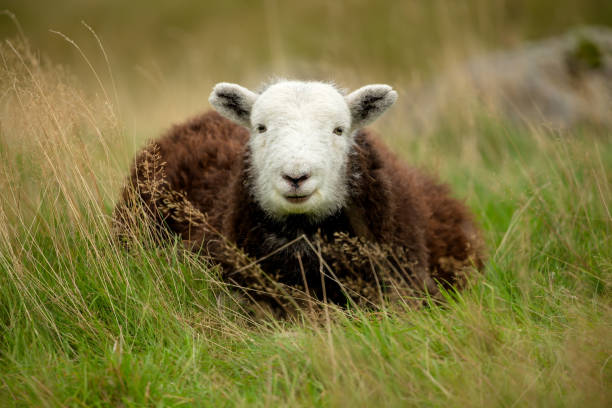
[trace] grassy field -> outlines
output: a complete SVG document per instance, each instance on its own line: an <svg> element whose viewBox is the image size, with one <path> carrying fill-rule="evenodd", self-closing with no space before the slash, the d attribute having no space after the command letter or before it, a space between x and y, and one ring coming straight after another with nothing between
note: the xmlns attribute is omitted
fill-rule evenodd
<svg viewBox="0 0 612 408"><path fill-rule="evenodd" d="M374 10L364 1L351 1L347 7L316 1L292 8L281 2L228 2L171 9L159 2L127 5L66 1L44 13L28 2L13 4L21 29L6 14L1 24L0 71L0 406L547 406L608 406L612 405L612 130L587 125L564 131L552 130L543 123L511 124L487 109L457 107L427 132L417 133L404 117L412 102L403 87L433 78L439 70L486 50L513 46L584 23L612 24L612 7L601 1L468 1L463 7L443 2L385 2ZM354 87L371 82L390 82L401 91L399 103L375 126L403 158L439 174L472 208L484 229L489 256L484 274L466 291L448 294L448 303L415 310L399 307L374 313L366 310L333 311L330 322L254 320L223 300L226 289L217 278L217 270L177 247L125 251L112 240L110 216L134 152L169 125L207 108L206 98L215 81L236 81L252 87L273 73L338 80L343 86Z"/></svg>

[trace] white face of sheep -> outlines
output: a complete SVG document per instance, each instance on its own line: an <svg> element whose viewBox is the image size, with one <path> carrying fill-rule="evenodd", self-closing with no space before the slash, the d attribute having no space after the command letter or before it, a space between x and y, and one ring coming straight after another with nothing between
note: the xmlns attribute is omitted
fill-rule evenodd
<svg viewBox="0 0 612 408"><path fill-rule="evenodd" d="M354 139L355 131L374 120L396 101L397 93L386 85L369 85L345 96L329 83L286 81L270 85L260 95L238 85L226 83L218 83L209 97L210 104L222 115L250 130L251 172L255 199L266 213L276 219L281 219L291 214L306 214L315 219L321 219L333 214L345 205L348 197L347 166Z"/></svg>

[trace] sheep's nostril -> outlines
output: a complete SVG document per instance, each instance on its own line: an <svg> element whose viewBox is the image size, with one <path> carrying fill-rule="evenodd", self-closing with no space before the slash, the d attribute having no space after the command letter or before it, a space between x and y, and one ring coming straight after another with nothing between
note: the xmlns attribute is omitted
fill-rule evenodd
<svg viewBox="0 0 612 408"><path fill-rule="evenodd" d="M297 177L290 176L286 174L283 175L283 179L290 183L294 188L297 188L310 177L310 174L305 173L305 174L300 175Z"/></svg>

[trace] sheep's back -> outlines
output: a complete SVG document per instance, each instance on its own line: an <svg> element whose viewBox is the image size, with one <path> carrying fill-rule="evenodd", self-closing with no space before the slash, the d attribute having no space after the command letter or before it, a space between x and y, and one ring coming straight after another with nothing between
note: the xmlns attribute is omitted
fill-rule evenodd
<svg viewBox="0 0 612 408"><path fill-rule="evenodd" d="M233 123L214 112L207 112L183 124L174 126L161 138L156 142L165 165L166 178L172 190L184 193L189 201L202 212L207 214L214 212L232 181L240 170L248 135L247 130Z"/></svg>
<svg viewBox="0 0 612 408"><path fill-rule="evenodd" d="M223 217L231 200L232 189L240 174L248 134L247 130L222 117L217 112L208 112L179 125L175 125L161 137L153 141L136 156L127 186L123 190L122 200L117 204L114 215L121 236L131 229L140 208L144 205L152 222L147 224L152 228L153 235L167 231L180 235L183 240L197 242L202 236L202 232L198 225L198 218L206 217L206 222L217 230L221 230Z"/></svg>
<svg viewBox="0 0 612 408"><path fill-rule="evenodd" d="M479 269L483 267L484 251L480 229L475 221L471 212L462 201L454 197L449 186L423 170L407 165L371 132L366 132L367 146L377 158L377 169L370 170L370 174L377 172L382 174L378 179L384 178L388 194L385 198L389 203L386 211L380 211L381 202L370 204L381 217L378 224L384 224L381 239L403 246L416 255L416 260L422 265L426 265L432 278L444 284L462 284L464 280L463 272L468 268L473 266Z"/></svg>

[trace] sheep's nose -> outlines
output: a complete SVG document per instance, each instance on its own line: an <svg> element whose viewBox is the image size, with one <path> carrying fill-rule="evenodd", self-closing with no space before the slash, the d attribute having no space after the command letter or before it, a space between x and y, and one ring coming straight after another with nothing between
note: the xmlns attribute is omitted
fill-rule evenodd
<svg viewBox="0 0 612 408"><path fill-rule="evenodd" d="M289 175L285 174L283 175L283 179L285 180L296 189L300 187L300 185L308 179L310 178L310 174L306 173L305 173L296 177L293 175Z"/></svg>

